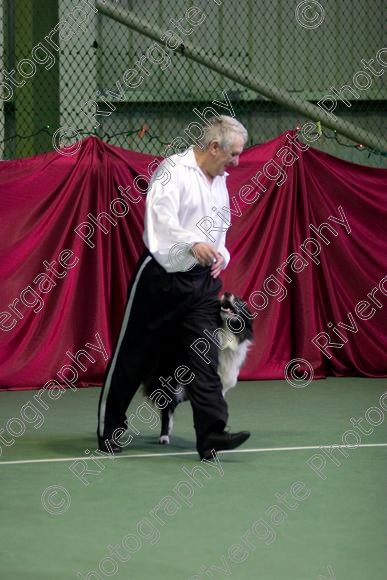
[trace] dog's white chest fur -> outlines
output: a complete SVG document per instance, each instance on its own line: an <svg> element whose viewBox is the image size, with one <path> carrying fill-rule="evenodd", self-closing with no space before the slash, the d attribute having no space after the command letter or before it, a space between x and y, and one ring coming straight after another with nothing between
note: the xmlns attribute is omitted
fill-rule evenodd
<svg viewBox="0 0 387 580"><path fill-rule="evenodd" d="M233 333L228 328L219 337L221 345L219 352L219 360L218 371L223 387L223 395L237 384L238 375L241 367L246 357L251 341L245 340L241 343L238 339L238 335Z"/></svg>
<svg viewBox="0 0 387 580"><path fill-rule="evenodd" d="M220 336L219 342L221 343L222 349L222 350L227 348L233 351L235 351L238 349L239 343L237 335L233 333L227 328Z"/></svg>

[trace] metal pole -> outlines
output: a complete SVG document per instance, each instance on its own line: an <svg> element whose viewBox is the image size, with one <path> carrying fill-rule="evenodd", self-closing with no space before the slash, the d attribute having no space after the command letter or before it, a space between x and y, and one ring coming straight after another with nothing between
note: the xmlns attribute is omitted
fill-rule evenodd
<svg viewBox="0 0 387 580"><path fill-rule="evenodd" d="M235 67L229 65L223 60L218 58L214 55L209 56L206 52L188 42L184 42L182 52L184 56L244 86L257 92L274 101L302 114L316 122L320 121L325 126L336 131L354 141L377 150L387 152L387 142L373 134L342 119L334 118L326 111L316 105L303 100L248 73L241 74ZM146 22L127 11L116 6L108 0L96 0L96 7L99 12L154 40L165 47L165 43L160 38L167 32L155 26L151 26Z"/></svg>

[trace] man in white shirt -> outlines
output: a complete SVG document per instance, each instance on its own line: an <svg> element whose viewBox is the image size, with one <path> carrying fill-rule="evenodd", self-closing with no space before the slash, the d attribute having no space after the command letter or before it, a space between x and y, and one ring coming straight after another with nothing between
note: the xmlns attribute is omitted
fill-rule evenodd
<svg viewBox="0 0 387 580"><path fill-rule="evenodd" d="M212 450L232 449L242 444L249 436L250 432L228 433L224 431L228 417L227 404L222 394L222 386L217 372L218 362L218 347L212 342L204 360L192 346L199 339L204 337L204 329L214 335L219 325L219 308L218 295L222 285L218 276L229 263L230 255L225 245L230 216L225 166L237 166L247 138L247 130L234 117L218 116L210 119L203 129L203 134L194 147L165 159L152 177L146 200L144 242L147 249L137 265L129 288L128 301L118 342L106 374L98 410L98 437L100 450L116 453L122 450L120 439L127 427L126 411L152 362L152 354L158 346L167 340L171 328L179 328L181 344L185 355L184 364L189 367L191 380L186 387L193 411L198 453L203 460L211 458Z"/></svg>

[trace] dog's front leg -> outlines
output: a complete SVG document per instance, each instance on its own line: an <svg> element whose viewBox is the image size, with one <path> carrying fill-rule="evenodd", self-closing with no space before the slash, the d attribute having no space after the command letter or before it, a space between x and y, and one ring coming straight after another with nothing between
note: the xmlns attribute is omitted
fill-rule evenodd
<svg viewBox="0 0 387 580"><path fill-rule="evenodd" d="M170 435L172 434L173 424L173 415L176 408L180 401L174 398L171 403L168 404L161 412L161 431L159 440L160 444L167 445L170 443Z"/></svg>

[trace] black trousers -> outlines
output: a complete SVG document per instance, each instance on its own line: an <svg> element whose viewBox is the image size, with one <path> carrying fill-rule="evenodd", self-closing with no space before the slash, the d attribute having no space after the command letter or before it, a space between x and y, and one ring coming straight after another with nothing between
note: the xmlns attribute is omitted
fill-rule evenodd
<svg viewBox="0 0 387 580"><path fill-rule="evenodd" d="M159 347L165 352L172 329L179 329L181 351L185 355L180 363L188 366L195 378L185 387L192 406L198 450L208 431L223 431L228 419L227 404L222 394L222 385L217 373L218 363L218 347L202 332L206 329L213 335L220 323L218 297L222 285L220 280L211 277L209 267L196 266L187 272L167 273L147 250L138 262L128 290L128 300L121 329L116 348L106 372L104 384L100 397L98 413L98 436L103 439L110 438L117 429L125 429L126 411L141 383L155 360ZM210 348L203 358L192 347L196 340L205 338Z"/></svg>

